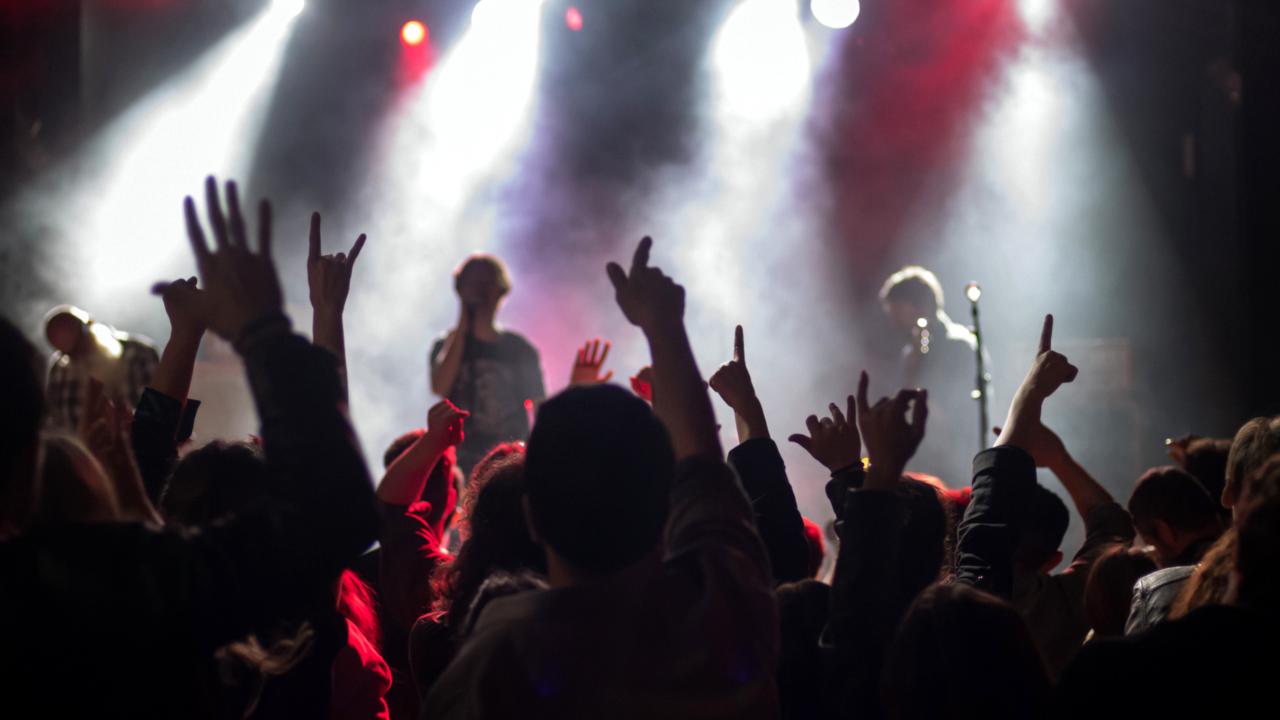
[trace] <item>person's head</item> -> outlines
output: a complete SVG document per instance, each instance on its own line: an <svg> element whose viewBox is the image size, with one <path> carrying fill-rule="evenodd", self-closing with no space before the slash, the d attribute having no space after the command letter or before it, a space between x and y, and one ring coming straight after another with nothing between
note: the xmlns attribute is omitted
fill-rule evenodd
<svg viewBox="0 0 1280 720"><path fill-rule="evenodd" d="M1087 580L1084 600L1085 612L1096 637L1117 637L1123 635L1131 604L1133 587L1137 580L1157 569L1156 560L1143 549L1117 544L1107 550L1094 561Z"/></svg>
<svg viewBox="0 0 1280 720"><path fill-rule="evenodd" d="M1128 508L1135 526L1143 541L1154 548L1160 565L1191 564L1198 561L1199 557L1187 557L1187 553L1218 536L1222 530L1217 505L1197 479L1175 465L1149 469L1138 481L1128 502Z"/></svg>
<svg viewBox="0 0 1280 720"><path fill-rule="evenodd" d="M905 588L918 591L938 581L944 569L944 560L948 546L949 520L940 491L930 483L904 478L895 487L895 491L905 502L907 514L899 535L899 574Z"/></svg>
<svg viewBox="0 0 1280 720"><path fill-rule="evenodd" d="M1042 717L1046 712L1050 686L1044 665L1027 626L1018 612L996 597L963 585L938 583L924 590L914 601L904 617L887 654L882 680L884 705L887 717L904 719L957 717L1010 718Z"/></svg>
<svg viewBox="0 0 1280 720"><path fill-rule="evenodd" d="M1239 528L1235 561L1236 568L1233 578L1235 604L1268 613L1274 617L1280 604L1280 498L1271 498L1254 506L1243 519Z"/></svg>
<svg viewBox="0 0 1280 720"><path fill-rule="evenodd" d="M258 446L247 442L214 441L188 453L178 462L161 495L158 509L169 524L187 527L202 526L240 511L262 495L269 482L269 472L265 457Z"/></svg>
<svg viewBox="0 0 1280 720"><path fill-rule="evenodd" d="M569 388L542 404L526 448L525 482L528 513L534 538L545 548L554 584L557 566L574 577L604 576L632 565L658 548L668 512L669 492L674 471L674 453L668 432L645 402L619 387L608 385Z"/></svg>
<svg viewBox="0 0 1280 720"><path fill-rule="evenodd" d="M455 289L460 299L464 304L481 309L488 308L496 308L501 299L512 289L512 283L507 269L500 259L493 255L485 253L476 253L469 256L454 273Z"/></svg>
<svg viewBox="0 0 1280 720"><path fill-rule="evenodd" d="M113 484L106 470L83 444L73 436L52 432L43 438L44 452L39 495L36 501L32 525L40 527L56 527L70 524L114 522L120 518L118 501Z"/></svg>
<svg viewBox="0 0 1280 720"><path fill-rule="evenodd" d="M884 283L879 294L883 306L897 328L905 332L910 332L921 318L931 322L944 305L943 291L937 277L930 271L921 266L907 266L892 274Z"/></svg>
<svg viewBox="0 0 1280 720"><path fill-rule="evenodd" d="M1233 509L1242 499L1243 487L1245 479L1260 468L1273 455L1280 452L1280 416L1255 418L1245 423L1234 437L1228 457L1226 483L1221 496L1222 505Z"/></svg>
<svg viewBox="0 0 1280 720"><path fill-rule="evenodd" d="M41 441L40 430L44 417L45 401L40 358L35 348L12 323L0 316L0 377L6 378L5 409L0 414L0 539L16 534L28 523L38 491Z"/></svg>
<svg viewBox="0 0 1280 720"><path fill-rule="evenodd" d="M383 464L384 470L388 468L397 459L413 444L426 433L426 428L416 428L403 434L395 439L386 449L383 456Z"/></svg>
<svg viewBox="0 0 1280 720"><path fill-rule="evenodd" d="M45 319L45 331L47 340L54 349L73 357L81 355L88 344L88 335L91 318L85 310L69 305L60 305L47 312Z"/></svg>
<svg viewBox="0 0 1280 720"><path fill-rule="evenodd" d="M437 463L430 468L428 476L422 486L423 490L442 484L447 484L443 517L443 527L447 528L452 524L459 494L462 486L462 476L457 464L456 449L451 447L444 452ZM427 432L425 428L416 428L405 433L394 440L384 451L383 464L385 470Z"/></svg>
<svg viewBox="0 0 1280 720"><path fill-rule="evenodd" d="M434 609L445 625L461 631L463 627L457 623L467 611L482 582L495 572L517 573L527 571L544 572L543 550L533 542L527 527L523 510L524 484L524 456L522 452L509 450L521 446L510 442L501 451L496 449L478 464L464 495L461 528L463 542L453 562L438 568L432 581L435 598Z"/></svg>
<svg viewBox="0 0 1280 720"><path fill-rule="evenodd" d="M1195 438L1186 445L1182 467L1199 481L1214 500L1221 506L1221 498L1225 488L1229 455L1232 441L1228 439L1216 438ZM1229 519L1229 510L1223 508L1222 513Z"/></svg>
<svg viewBox="0 0 1280 720"><path fill-rule="evenodd" d="M1019 572L1034 573L1049 573L1062 561L1063 555L1060 548L1069 526L1070 514L1065 504L1057 494L1036 483L1018 523L1018 539L1015 547L1014 562Z"/></svg>

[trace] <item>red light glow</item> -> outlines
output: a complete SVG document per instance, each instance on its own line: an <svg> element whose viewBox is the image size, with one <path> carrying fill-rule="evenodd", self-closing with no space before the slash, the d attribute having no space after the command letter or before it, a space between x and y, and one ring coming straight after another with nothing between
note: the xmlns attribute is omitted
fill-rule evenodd
<svg viewBox="0 0 1280 720"><path fill-rule="evenodd" d="M570 30L576 32L580 31L583 27L584 21L581 12L575 7L571 6L566 10L565 17L565 23Z"/></svg>

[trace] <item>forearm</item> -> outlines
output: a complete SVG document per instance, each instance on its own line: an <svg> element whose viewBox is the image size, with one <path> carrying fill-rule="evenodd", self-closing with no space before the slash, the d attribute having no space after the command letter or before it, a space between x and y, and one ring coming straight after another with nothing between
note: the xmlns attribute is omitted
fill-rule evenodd
<svg viewBox="0 0 1280 720"><path fill-rule="evenodd" d="M164 348L160 360L152 376L151 387L161 393L182 403L186 401L189 393L200 343L203 335L203 331L189 331L176 328L172 331L170 339Z"/></svg>
<svg viewBox="0 0 1280 720"><path fill-rule="evenodd" d="M1030 454L1016 447L986 449L975 457L972 496L957 533L957 581L1008 599L1012 592L1013 557L1018 535L1019 514L1027 505L1035 484L1035 466Z"/></svg>
<svg viewBox="0 0 1280 720"><path fill-rule="evenodd" d="M376 495L383 502L394 505L409 505L416 501L423 494L424 486L432 470L444 454L446 447L427 433L417 440L388 467L384 476L377 488Z"/></svg>
<svg viewBox="0 0 1280 720"><path fill-rule="evenodd" d="M466 338L460 327L451 332L445 341L438 358L431 368L431 384L433 392L437 395L444 397L450 393L460 371L466 343Z"/></svg>
<svg viewBox="0 0 1280 720"><path fill-rule="evenodd" d="M177 457L177 433L184 407L179 400L154 388L144 391L134 411L130 438L142 482L149 500L154 503L158 501Z"/></svg>
<svg viewBox="0 0 1280 720"><path fill-rule="evenodd" d="M775 443L766 438L744 442L728 453L728 463L736 472L751 503L758 531L768 553L775 582L781 583L797 581L806 578L809 559L808 543L805 537L804 524L780 454Z"/></svg>
<svg viewBox="0 0 1280 720"><path fill-rule="evenodd" d="M376 525L370 478L352 430L341 407L341 389L332 358L289 330L287 319L281 314L276 322L236 345L244 357L252 392L261 421L261 435L268 463L278 481L272 484L277 502L305 512L306 527L294 528L299 543L307 543L314 559L336 568L365 549L373 539Z"/></svg>
<svg viewBox="0 0 1280 720"><path fill-rule="evenodd" d="M654 411L663 422L671 435L677 459L702 456L718 460L722 457L713 411L706 385L700 375L683 323L678 323L671 327L645 331L651 352L654 381Z"/></svg>
<svg viewBox="0 0 1280 720"><path fill-rule="evenodd" d="M1114 501L1109 492L1099 484L1071 455L1067 455L1060 461L1056 463L1050 468L1069 494L1081 518L1088 518L1095 508Z"/></svg>
<svg viewBox="0 0 1280 720"><path fill-rule="evenodd" d="M770 439L770 435L762 406L758 399L754 397L749 402L743 403L741 407L735 407L735 422L738 434L739 444L755 439Z"/></svg>

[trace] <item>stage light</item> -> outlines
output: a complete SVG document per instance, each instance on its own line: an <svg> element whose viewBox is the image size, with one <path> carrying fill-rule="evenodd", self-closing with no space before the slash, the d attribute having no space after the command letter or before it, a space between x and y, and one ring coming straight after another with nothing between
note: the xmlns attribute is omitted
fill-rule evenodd
<svg viewBox="0 0 1280 720"><path fill-rule="evenodd" d="M811 82L808 50L794 2L790 0L743 0L730 13L716 38L714 46L714 63L718 73L719 90L725 111L752 122L767 123L784 113L798 109L809 88Z"/></svg>
<svg viewBox="0 0 1280 720"><path fill-rule="evenodd" d="M565 11L565 22L567 27L574 32L580 31L583 27L583 17L578 8L571 6Z"/></svg>
<svg viewBox="0 0 1280 720"><path fill-rule="evenodd" d="M291 19L299 15L303 10L305 6L304 0L273 0L270 12L281 20L286 20Z"/></svg>
<svg viewBox="0 0 1280 720"><path fill-rule="evenodd" d="M981 288L978 283L972 282L966 285L965 291L967 299L974 303L978 302L981 296L982 292Z"/></svg>
<svg viewBox="0 0 1280 720"><path fill-rule="evenodd" d="M1017 6L1024 24L1032 34L1037 34L1045 30L1054 18L1057 11L1057 0L1018 0Z"/></svg>
<svg viewBox="0 0 1280 720"><path fill-rule="evenodd" d="M860 13L860 0L811 0L810 10L819 23L829 28L840 29L848 27L856 21Z"/></svg>
<svg viewBox="0 0 1280 720"><path fill-rule="evenodd" d="M409 20L402 27L400 35L402 42L408 46L420 46L428 37L428 29L424 24L417 20Z"/></svg>

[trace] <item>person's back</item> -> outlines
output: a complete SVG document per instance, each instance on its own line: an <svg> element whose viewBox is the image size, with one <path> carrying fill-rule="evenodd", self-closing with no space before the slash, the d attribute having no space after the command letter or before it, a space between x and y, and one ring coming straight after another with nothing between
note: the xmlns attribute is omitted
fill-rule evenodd
<svg viewBox="0 0 1280 720"><path fill-rule="evenodd" d="M424 702L422 717L538 717L735 718L776 716L777 617L767 556L755 530L751 506L722 457L708 396L682 327L683 290L647 264L649 241L642 241L629 276L614 264L608 269L625 315L646 332L652 351L660 421L644 402L612 386L572 388L543 404L527 448L525 480L530 531L545 551L551 588L494 600L484 609L466 643Z"/></svg>

